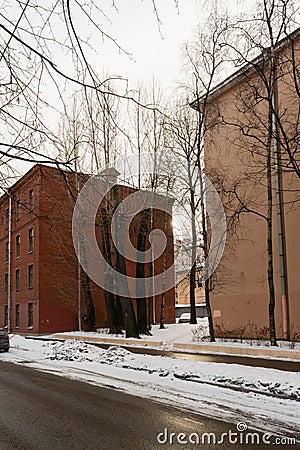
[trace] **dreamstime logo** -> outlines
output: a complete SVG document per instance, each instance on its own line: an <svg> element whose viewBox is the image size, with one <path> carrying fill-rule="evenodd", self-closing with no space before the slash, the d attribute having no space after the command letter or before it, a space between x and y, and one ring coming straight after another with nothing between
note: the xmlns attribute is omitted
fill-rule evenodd
<svg viewBox="0 0 300 450"><path fill-rule="evenodd" d="M203 432L201 433L193 432L189 434L182 432L172 432L166 428L157 435L157 442L162 445L169 444L175 444L186 445L190 444L203 446L204 445L211 445L213 446L226 444L228 443L232 445L254 445L259 446L260 444L267 445L275 445L279 446L288 445L296 445L296 438L280 436L274 436L268 432L264 433L260 433L255 431L248 431L248 425L244 422L240 422L236 424L237 431L229 429L227 432L223 432L219 434L212 432Z"/></svg>
<svg viewBox="0 0 300 450"><path fill-rule="evenodd" d="M103 243L103 232L96 233L98 212L106 202L112 216L110 236L117 251L128 261L147 263L151 263L157 260L166 250L167 238L164 233L165 227L150 230L149 236L150 248L143 252L136 249L132 244L130 237L130 225L135 216L143 211L155 210L163 213L163 217L172 216L174 234L186 242L192 242L191 231L191 225L193 218L184 201L174 198L167 187L163 191L163 186L170 185L165 180L172 180L172 185L181 184L178 175L178 160L167 157L161 157L158 164L151 153L140 154L139 162L136 154L117 160L111 168L95 176L91 176L80 192L74 208L72 227L73 241L78 259L82 267L88 275L98 286L121 297L127 297L144 298L146 293L157 295L167 291L175 286L174 267L168 267L159 274L155 274L151 277L140 278L122 274L111 265L102 253ZM206 260L201 262L201 281L208 279L216 269L222 256L226 239L226 220L224 210L218 194L207 177L203 176L203 181L206 211L209 215L211 235L209 252ZM163 181L159 185L159 191L155 193L148 190L128 190L129 194L125 199L122 190L127 188L112 189L117 183L117 179L111 175L115 173L121 174L122 183L117 185L132 186L141 177L150 177L155 175L156 179ZM182 251L186 252L184 258L190 262L184 273L177 275L177 282L186 275L186 271L194 264L197 253L192 251L192 245L187 245L179 254L177 258L182 258ZM201 239L198 239L199 247L201 249ZM195 178L195 186L200 185Z"/></svg>

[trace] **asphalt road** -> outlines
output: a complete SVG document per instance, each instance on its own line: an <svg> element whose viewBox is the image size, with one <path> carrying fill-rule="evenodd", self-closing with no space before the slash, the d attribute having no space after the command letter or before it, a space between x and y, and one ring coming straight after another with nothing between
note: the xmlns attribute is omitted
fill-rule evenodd
<svg viewBox="0 0 300 450"><path fill-rule="evenodd" d="M254 449L261 448L270 448L270 445L254 445L228 444L228 438L224 437L224 443L214 446L210 444L201 445L170 443L178 438L179 433L186 433L180 439L184 441L189 438L195 441L196 437L194 433L201 437L204 432L215 433L219 441L221 433L236 432L236 424L228 424L184 412L114 390L103 388L38 371L19 365L0 361L0 450L91 450L95 449L112 450L126 449L131 450L146 450L166 448L237 449L242 447ZM160 437L161 445L157 440L158 433L163 433ZM286 447L295 449L300 447L296 445ZM283 449L283 444L275 446ZM176 433L172 438L170 433ZM164 443L167 437L168 443Z"/></svg>

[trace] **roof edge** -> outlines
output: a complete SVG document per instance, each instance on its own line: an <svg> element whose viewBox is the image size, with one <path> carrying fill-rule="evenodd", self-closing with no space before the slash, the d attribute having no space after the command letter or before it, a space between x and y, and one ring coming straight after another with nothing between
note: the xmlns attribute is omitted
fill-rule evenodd
<svg viewBox="0 0 300 450"><path fill-rule="evenodd" d="M262 63L264 60L264 55L266 50L270 49L270 47L266 47L262 52L262 53L249 62L244 65L239 69L227 77L221 82L216 85L209 91L201 96L189 104L194 109L198 111L199 109L199 104L203 103L204 99L208 99L215 98L225 92L233 86L239 81L242 76L244 76L250 72L251 73L255 70L255 66ZM300 35L300 27L291 33L283 38L276 44L275 51L277 52L284 47L288 45L288 43L297 39Z"/></svg>

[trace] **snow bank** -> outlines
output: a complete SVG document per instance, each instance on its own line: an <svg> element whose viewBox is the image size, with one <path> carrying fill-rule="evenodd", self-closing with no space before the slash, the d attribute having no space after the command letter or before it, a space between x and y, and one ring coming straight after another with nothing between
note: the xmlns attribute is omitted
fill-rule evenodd
<svg viewBox="0 0 300 450"><path fill-rule="evenodd" d="M99 348L92 345L87 344L82 341L76 340L67 340L63 342L53 342L44 344L44 352L45 356L51 360L62 360L66 361L89 362L97 361L104 350Z"/></svg>
<svg viewBox="0 0 300 450"><path fill-rule="evenodd" d="M129 351L121 347L113 346L105 350L78 340L67 340L63 342L53 342L44 344L44 353L49 360L56 360L97 363L138 371L144 371L150 373L156 373L162 376L167 376L179 379L183 381L197 383L207 383L240 391L267 394L271 396L296 400L300 400L299 378L299 374L289 374L288 380L286 380L285 372L270 369L215 363L206 363L199 361L176 360L168 357L133 354ZM224 376L224 365L226 369ZM240 376L236 376L238 372Z"/></svg>

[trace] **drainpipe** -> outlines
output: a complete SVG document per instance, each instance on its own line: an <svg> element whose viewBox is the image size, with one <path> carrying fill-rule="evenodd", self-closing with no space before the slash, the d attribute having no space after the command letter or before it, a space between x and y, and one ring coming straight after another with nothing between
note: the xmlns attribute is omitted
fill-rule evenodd
<svg viewBox="0 0 300 450"><path fill-rule="evenodd" d="M151 247L150 248L151 260L150 265L151 263L151 281L150 285L149 302L151 298L152 300L152 322L155 326L156 322L156 313L155 308L156 310L155 291L155 284L154 280L155 272L155 268L153 258L153 248L152 246L153 242L150 243ZM151 208L150 225L150 229L152 232L153 228L154 221L153 212L153 208Z"/></svg>
<svg viewBox="0 0 300 450"><path fill-rule="evenodd" d="M77 269L77 308L78 326L78 330L81 331L81 266L79 261L80 259L80 244L78 241L78 245L77 252L78 250Z"/></svg>
<svg viewBox="0 0 300 450"><path fill-rule="evenodd" d="M8 311L7 330L9 334L11 330L11 249L12 227L12 199L10 194L8 194L9 199L8 218L8 289L7 293L8 301Z"/></svg>
<svg viewBox="0 0 300 450"><path fill-rule="evenodd" d="M79 230L77 245L77 315L78 327L78 331L82 331L81 322L81 274L80 253L80 236L81 230ZM76 183L77 199L79 195L79 189L80 187L76 161L75 164L75 177Z"/></svg>
<svg viewBox="0 0 300 450"><path fill-rule="evenodd" d="M287 272L286 255L285 232L283 212L282 185L282 181L280 159L280 154L277 135L276 117L274 113L278 111L277 96L277 84L275 80L274 91L272 97L272 107L273 111L272 116L272 125L274 140L273 144L274 146L274 157L275 179L275 189L277 213L278 231L279 253L280 267L281 289L282 320L283 322L283 335L285 339L290 340L290 325L289 310L288 293Z"/></svg>

